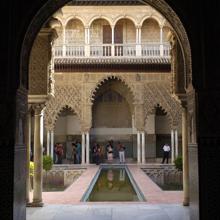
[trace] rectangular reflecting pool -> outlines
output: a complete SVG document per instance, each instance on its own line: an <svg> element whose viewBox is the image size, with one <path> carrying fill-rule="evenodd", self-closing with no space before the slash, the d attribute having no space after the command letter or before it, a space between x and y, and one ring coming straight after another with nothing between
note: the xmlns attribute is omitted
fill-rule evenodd
<svg viewBox="0 0 220 220"><path fill-rule="evenodd" d="M105 165L107 166L101 166L99 170L95 176L89 188L81 200L82 201L89 201L93 202L97 201L145 201L145 199L134 180L130 172L126 166L109 165L109 166Z"/></svg>

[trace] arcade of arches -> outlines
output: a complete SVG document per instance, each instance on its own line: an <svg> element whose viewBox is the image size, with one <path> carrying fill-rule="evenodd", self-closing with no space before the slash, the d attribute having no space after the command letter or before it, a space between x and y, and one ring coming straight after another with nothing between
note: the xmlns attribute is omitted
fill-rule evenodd
<svg viewBox="0 0 220 220"><path fill-rule="evenodd" d="M161 161L161 146L167 141L171 146L171 163L179 155L183 154L184 160L184 204L188 205L189 201L188 180L188 159L187 148L188 134L191 142L195 142L195 118L194 111L190 112L190 127L188 125L185 102L185 89L190 80L184 74L183 56L180 45L169 22L159 13L149 5L143 6L136 5L128 7L122 6L106 7L96 7L96 11L92 6L77 6L69 4L65 6L55 13L47 23L42 27L35 40L31 52L29 68L29 93L28 97L29 111L27 147L33 150L35 165L35 186L33 198L33 203L39 206L42 202L41 173L42 146L46 149L46 153L54 158L54 143L59 142L63 143L65 150L65 162L69 162L71 144L73 140L80 139L82 143L82 164L91 164L90 151L93 141L104 144L109 140L120 141L126 145L126 156L139 164ZM191 109L194 109L194 102L191 102Z"/></svg>

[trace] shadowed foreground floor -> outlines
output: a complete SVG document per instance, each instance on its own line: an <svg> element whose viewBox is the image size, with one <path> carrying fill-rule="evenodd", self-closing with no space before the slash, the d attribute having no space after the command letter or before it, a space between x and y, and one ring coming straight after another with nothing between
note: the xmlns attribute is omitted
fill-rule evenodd
<svg viewBox="0 0 220 220"><path fill-rule="evenodd" d="M167 205L163 204L154 205L138 204L126 204L119 203L115 204L93 204L71 205L46 205L41 208L27 208L27 220L189 220L189 209L178 204L171 204Z"/></svg>

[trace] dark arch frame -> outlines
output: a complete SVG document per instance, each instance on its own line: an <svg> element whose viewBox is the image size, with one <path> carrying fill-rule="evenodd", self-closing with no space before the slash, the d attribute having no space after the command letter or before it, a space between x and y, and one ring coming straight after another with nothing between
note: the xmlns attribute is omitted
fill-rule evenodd
<svg viewBox="0 0 220 220"><path fill-rule="evenodd" d="M71 0L48 0L40 9L36 14L31 21L25 34L21 49L20 58L20 70L19 74L20 84L20 88L28 88L28 69L30 53L32 48L33 43L38 33L43 25L50 17L56 11ZM191 86L192 80L192 69L191 50L189 40L186 33L185 29L182 23L177 15L168 4L163 0L144 0L141 2L145 2L160 12L168 21L172 26L174 30L176 36L179 42L183 57L184 73L185 82L186 82L185 88Z"/></svg>

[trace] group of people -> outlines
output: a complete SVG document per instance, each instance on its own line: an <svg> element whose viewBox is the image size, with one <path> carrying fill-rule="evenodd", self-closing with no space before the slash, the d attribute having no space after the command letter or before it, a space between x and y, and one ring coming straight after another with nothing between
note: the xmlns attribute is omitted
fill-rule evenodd
<svg viewBox="0 0 220 220"><path fill-rule="evenodd" d="M110 162L112 162L114 157L114 151L115 153L114 147L112 139L110 142L109 140L105 148L103 147L105 146L100 146L99 144L95 142L93 145L92 150L92 157L93 163L97 164L98 166L104 160L105 156L105 152L106 152L107 160ZM117 148L119 155L119 159L120 163L125 163L125 146L119 141L117 144Z"/></svg>
<svg viewBox="0 0 220 220"><path fill-rule="evenodd" d="M81 162L81 144L78 140L74 142L71 145L71 162L72 160L74 164L80 164ZM56 143L54 149L55 156L54 163L57 164L62 164L62 161L64 157L64 149L63 144L59 143Z"/></svg>
<svg viewBox="0 0 220 220"><path fill-rule="evenodd" d="M92 162L98 165L105 160L105 152L107 157L108 162L112 163L114 156L115 158L114 153L116 152L114 148L113 142L112 140L107 143L106 147L102 146L95 142L93 145L92 150ZM72 147L71 160L72 160L74 164L80 164L81 162L81 144L79 140L76 141L72 143ZM55 164L62 164L62 161L64 153L64 148L62 144L60 143L56 143L55 146L54 150L55 154ZM125 163L125 146L119 141L118 141L116 150L118 151L120 164L121 163ZM168 164L169 154L171 150L169 145L166 143L163 147L163 155L162 164L166 161Z"/></svg>

